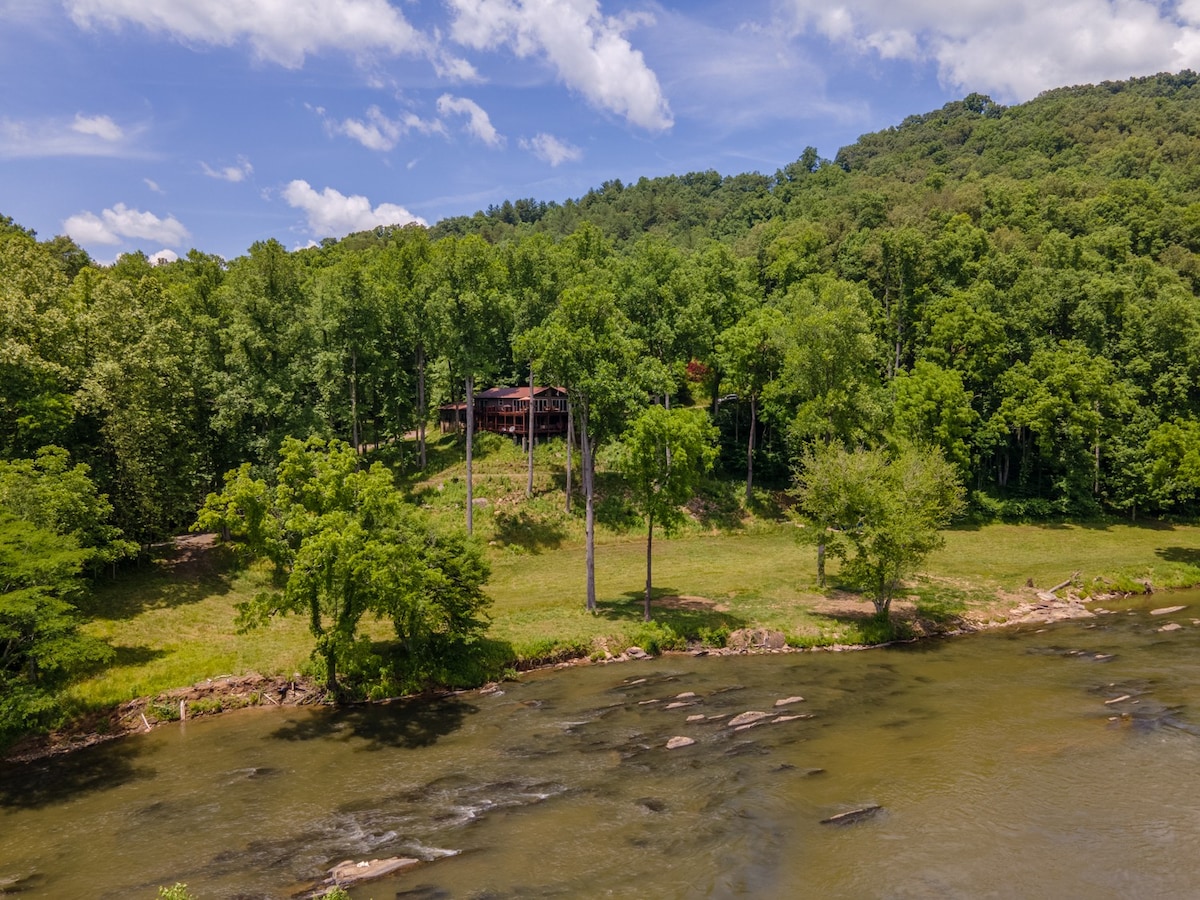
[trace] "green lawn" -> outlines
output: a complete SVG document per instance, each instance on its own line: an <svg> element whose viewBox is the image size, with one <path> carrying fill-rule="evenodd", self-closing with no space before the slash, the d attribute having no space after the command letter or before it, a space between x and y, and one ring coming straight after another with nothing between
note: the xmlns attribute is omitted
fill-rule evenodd
<svg viewBox="0 0 1200 900"><path fill-rule="evenodd" d="M88 705L104 706L220 675L252 671L289 674L302 669L311 645L303 619L291 617L244 635L235 632L235 604L270 586L268 573L260 569L237 572L222 564L186 568L182 575L157 562L102 588L87 607L89 633L109 639L118 651L118 664L75 687L74 696ZM1048 587L1079 571L1081 584L1101 577L1132 585L1132 578L1149 578L1158 586L1200 584L1200 527L1159 525L993 525L947 531L945 548L932 555L915 587L931 614L939 608L985 614L998 609L997 592L1021 590L1030 577L1038 587ZM756 626L777 629L804 643L838 643L862 639L861 624L854 616L814 612L825 597L815 589L814 550L796 542L792 525L760 524L737 531L655 539L655 619L682 635ZM533 552L492 544L492 636L523 658L544 658L563 648L592 652L604 645L617 652L632 643L662 639L661 630L647 631L640 620L646 549L641 535L608 533L597 549L597 615L584 610L584 550L575 540ZM386 639L388 626L376 622L369 633ZM836 585L836 565L829 568Z"/></svg>

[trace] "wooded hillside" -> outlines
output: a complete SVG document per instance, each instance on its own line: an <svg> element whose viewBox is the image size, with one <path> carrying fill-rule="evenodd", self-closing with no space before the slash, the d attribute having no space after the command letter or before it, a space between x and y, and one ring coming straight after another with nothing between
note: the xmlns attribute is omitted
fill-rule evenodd
<svg viewBox="0 0 1200 900"><path fill-rule="evenodd" d="M156 266L136 255L99 268L66 237L43 241L6 218L0 225L0 458L28 468L44 446L65 447L72 465L85 464L126 538L147 542L186 528L206 493L240 462L270 463L285 436L323 435L374 442L408 432L438 404L462 396L461 377L471 371L477 383L523 383L527 362L513 357L513 341L542 322L572 289L612 296L628 336L669 371L676 399L713 405L727 473L742 471L751 397L759 407L756 472L784 484L792 461L814 440L870 445L914 439L936 444L960 467L977 511L1020 516L1192 512L1200 482L1200 302L1200 75L1186 73L1057 90L1007 109L977 94L861 139L828 162L809 149L774 175L706 172L604 185L573 201L520 199L426 229L381 229L293 252L270 240L229 262L196 250L177 262ZM743 338L757 341L750 357L734 351ZM429 382L418 404L419 374Z"/></svg>

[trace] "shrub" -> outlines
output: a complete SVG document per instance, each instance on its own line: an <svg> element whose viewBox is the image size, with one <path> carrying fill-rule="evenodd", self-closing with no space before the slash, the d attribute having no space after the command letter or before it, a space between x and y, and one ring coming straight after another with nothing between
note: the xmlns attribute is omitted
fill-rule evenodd
<svg viewBox="0 0 1200 900"><path fill-rule="evenodd" d="M214 697L194 700L188 703L187 707L189 715L200 715L216 713L222 711L224 707L223 701L219 698Z"/></svg>

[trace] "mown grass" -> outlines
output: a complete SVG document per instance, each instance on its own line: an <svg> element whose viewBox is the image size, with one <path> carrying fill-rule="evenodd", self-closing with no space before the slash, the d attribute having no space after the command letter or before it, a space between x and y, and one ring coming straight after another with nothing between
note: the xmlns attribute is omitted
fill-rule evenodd
<svg viewBox="0 0 1200 900"><path fill-rule="evenodd" d="M729 631L747 626L783 631L794 646L870 642L883 637L869 602L841 603L835 611L819 612L837 588L837 564L830 563L830 594L817 590L814 549L795 540L797 532L765 495L757 504L765 514L735 512L740 485L710 484L690 523L673 539L656 533L654 559L654 624L642 623L645 556L644 530L612 479L605 480L596 555L597 613L585 611L582 502L568 515L562 493L565 456L561 442L537 448L534 498L525 499L525 456L511 442L487 435L476 458L476 533L488 547L493 573L487 590L494 600L488 654L497 672L508 666L577 655L617 653L632 644L665 650L691 637L719 644ZM222 550L214 550L199 564L173 568L165 559L147 564L98 589L86 607L88 632L108 640L117 650L117 664L74 686L72 697L84 707L103 707L228 673L291 674L305 669L312 642L302 617L283 618L249 633L237 633L236 605L272 585L268 569L236 570ZM1029 579L1043 589L1080 572L1077 584L1085 590L1136 589L1140 578L1164 587L1200 584L1200 528L1185 525L1098 523L1091 524L963 526L947 531L945 547L931 556L911 587L918 615L938 622L966 613L979 617L1001 614L1007 604L999 595L1019 592ZM441 468L400 478L402 489L444 524L461 525L465 507L465 466L453 435L435 440L430 455ZM370 623L365 630L373 639L386 640L391 633L387 623Z"/></svg>

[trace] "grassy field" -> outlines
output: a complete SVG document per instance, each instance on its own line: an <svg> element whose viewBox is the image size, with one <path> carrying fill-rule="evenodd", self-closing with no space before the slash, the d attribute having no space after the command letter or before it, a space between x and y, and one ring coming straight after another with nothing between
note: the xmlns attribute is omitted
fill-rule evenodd
<svg viewBox="0 0 1200 900"><path fill-rule="evenodd" d="M581 510L564 511L561 444L539 448L535 498L526 500L523 456L509 443L486 441L477 470L476 534L487 544L493 572L488 591L493 599L491 638L516 660L547 659L562 653L618 652L632 644L654 647L682 635L720 641L723 632L747 626L782 630L794 644L857 643L871 638L870 604L837 592L837 565L830 565L831 590L816 590L814 549L796 541L796 529L764 495L755 515L736 511L737 485L711 487L698 514L683 532L670 539L655 535L655 625L642 623L645 552L643 528L614 491L602 505L596 557L598 612L584 610L584 554ZM303 620L294 616L242 635L235 629L236 604L271 586L263 569L236 570L220 547L175 554L164 548L163 557L100 587L87 606L88 632L106 639L117 649L117 664L74 687L73 696L86 707L102 707L229 673L289 674L303 670L312 643ZM992 524L948 530L945 547L929 558L902 611L933 619L964 613L983 619L1002 615L1018 595L1028 597L1027 580L1046 588L1080 572L1076 584L1097 594L1111 587L1133 588L1139 578L1164 587L1200 584L1200 527L1183 525L1102 523L1051 525ZM465 502L464 470L451 439L434 445L429 476L410 476L402 486L437 518L460 522ZM367 633L380 640L390 636L386 623L372 623Z"/></svg>

